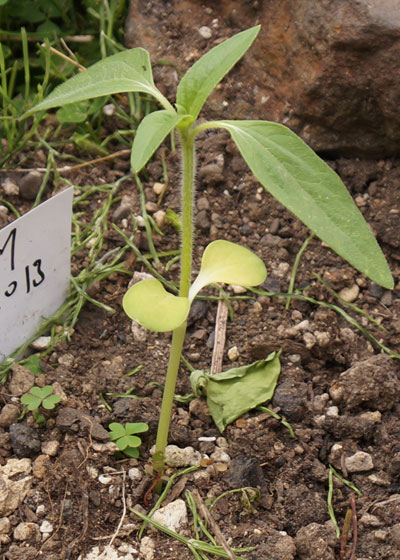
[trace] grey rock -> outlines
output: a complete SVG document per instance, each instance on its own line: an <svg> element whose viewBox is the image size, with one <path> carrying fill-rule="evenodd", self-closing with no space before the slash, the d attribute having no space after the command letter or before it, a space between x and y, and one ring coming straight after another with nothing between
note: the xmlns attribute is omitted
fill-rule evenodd
<svg viewBox="0 0 400 560"><path fill-rule="evenodd" d="M187 510L185 501L181 499L178 499L161 508L153 514L152 519L173 531L178 531L187 525Z"/></svg>
<svg viewBox="0 0 400 560"><path fill-rule="evenodd" d="M6 178L2 184L2 189L3 187L4 193L8 196L18 196L19 194L19 189L18 185L14 182L14 180L9 177L6 177Z"/></svg>
<svg viewBox="0 0 400 560"><path fill-rule="evenodd" d="M397 155L400 137L400 116L398 110L400 90L400 13L397 0L359 0L353 3L340 0L270 0L250 9L248 2L219 2L212 4L217 18L241 29L245 20L248 26L260 23L262 27L260 34L246 55L246 65L253 70L251 94L229 99L230 118L266 119L281 122L296 130L317 151L356 155ZM139 10L136 1L132 1L127 19L125 42L128 47L141 46L149 50L153 57L167 57L173 63L182 65L181 45L177 40L175 46L164 30L165 21L161 14L157 19L153 11ZM191 27L198 29L204 24L204 7L196 0L174 3L174 18L183 25L185 14L190 10ZM212 110L221 114L221 98L217 91L209 98L208 103Z"/></svg>
<svg viewBox="0 0 400 560"><path fill-rule="evenodd" d="M266 482L262 470L259 465L259 461L254 458L241 455L234 458L230 464L229 473L232 473L230 479L230 486L233 488L249 487L260 488L266 488Z"/></svg>
<svg viewBox="0 0 400 560"><path fill-rule="evenodd" d="M206 210L200 210L197 215L195 219L196 223L196 226L200 228L203 231L208 231L211 225L211 223L210 219L208 215L208 211Z"/></svg>
<svg viewBox="0 0 400 560"><path fill-rule="evenodd" d="M335 554L334 550L335 542L335 535L326 526L315 523L310 523L297 531L295 539L296 546L299 560L335 560Z"/></svg>
<svg viewBox="0 0 400 560"><path fill-rule="evenodd" d="M31 201L35 199L38 193L42 182L43 176L41 172L37 171L32 171L23 176L19 184L20 195L23 199Z"/></svg>
<svg viewBox="0 0 400 560"><path fill-rule="evenodd" d="M345 458L345 465L347 470L352 473L357 472L363 472L368 471L374 468L374 465L372 457L369 453L359 451L354 454Z"/></svg>
<svg viewBox="0 0 400 560"><path fill-rule="evenodd" d="M9 430L10 439L13 449L15 455L20 458L31 457L40 452L41 448L41 443L37 436L37 431L24 424L12 424Z"/></svg>
<svg viewBox="0 0 400 560"><path fill-rule="evenodd" d="M296 556L296 548L294 539L288 535L285 531L280 531L265 527L262 531L258 529L254 530L257 536L257 531L260 531L260 538L263 541L256 545L256 549L249 555L249 560L259 560L263 559L274 560L293 560Z"/></svg>
<svg viewBox="0 0 400 560"><path fill-rule="evenodd" d="M353 409L360 407L367 409L383 411L391 409L398 401L398 397L400 393L400 380L398 376L398 366L395 361L386 355L380 354L366 359L359 362L341 374L338 381L339 385L343 390L343 400L344 404L347 409Z"/></svg>
<svg viewBox="0 0 400 560"><path fill-rule="evenodd" d="M35 382L35 377L33 373L22 365L17 364L12 367L12 372L8 387L9 391L12 396L21 396L29 391L33 386Z"/></svg>
<svg viewBox="0 0 400 560"><path fill-rule="evenodd" d="M56 418L56 425L63 431L70 431L74 433L78 432L79 429L90 432L92 438L102 441L109 441L109 432L96 420L87 413L79 410L79 411L70 407L66 407L61 409Z"/></svg>
<svg viewBox="0 0 400 560"><path fill-rule="evenodd" d="M7 427L16 422L18 418L20 410L18 406L14 405L15 404L8 403L1 409L0 416L0 427Z"/></svg>
<svg viewBox="0 0 400 560"><path fill-rule="evenodd" d="M195 466L200 464L201 457L200 453L190 446L186 447L182 449L175 445L167 445L164 455L165 459L165 463L169 466L174 467L180 467Z"/></svg>
<svg viewBox="0 0 400 560"><path fill-rule="evenodd" d="M290 421L300 421L304 414L306 405L307 385L304 383L292 381L285 381L276 388L272 403L274 407L279 407L283 415Z"/></svg>
<svg viewBox="0 0 400 560"><path fill-rule="evenodd" d="M14 528L13 536L15 540L23 541L40 542L41 538L39 527L36 523L22 522Z"/></svg>
<svg viewBox="0 0 400 560"><path fill-rule="evenodd" d="M13 459L7 461L6 465L0 467L0 516L7 516L19 507L30 489L32 484L31 467L31 462L29 458L21 459Z"/></svg>
<svg viewBox="0 0 400 560"><path fill-rule="evenodd" d="M112 216L113 221L118 221L128 217L134 212L135 202L132 196L123 195L120 203L115 209Z"/></svg>

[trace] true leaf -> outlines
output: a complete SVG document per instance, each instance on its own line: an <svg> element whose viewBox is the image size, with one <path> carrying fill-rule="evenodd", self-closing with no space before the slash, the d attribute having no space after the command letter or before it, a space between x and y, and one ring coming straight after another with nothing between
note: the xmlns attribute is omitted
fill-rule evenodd
<svg viewBox="0 0 400 560"><path fill-rule="evenodd" d="M30 371L36 375L42 374L43 372L40 363L41 358L39 354L35 354L30 355L27 359L23 361L23 365Z"/></svg>
<svg viewBox="0 0 400 560"><path fill-rule="evenodd" d="M85 121L87 117L89 104L86 100L81 102L68 104L62 107L56 112L56 116L60 124L67 123L80 123Z"/></svg>
<svg viewBox="0 0 400 560"><path fill-rule="evenodd" d="M179 114L190 114L196 119L204 103L215 87L244 54L254 41L260 29L260 26L256 26L239 33L213 48L200 58L186 73L183 77L178 86L176 100Z"/></svg>
<svg viewBox="0 0 400 560"><path fill-rule="evenodd" d="M26 406L27 406L28 410L33 411L38 409L41 403L41 398L28 393L28 394L23 395L21 398L21 402Z"/></svg>
<svg viewBox="0 0 400 560"><path fill-rule="evenodd" d="M110 435L110 439L113 441L124 436L126 432L125 431L125 427L120 424L115 422L110 424L109 423Z"/></svg>
<svg viewBox="0 0 400 560"><path fill-rule="evenodd" d="M142 120L137 129L133 144L131 156L131 166L134 172L138 173L145 165L164 139L179 122L185 117L174 112L165 110L161 110L150 113Z"/></svg>
<svg viewBox="0 0 400 560"><path fill-rule="evenodd" d="M168 102L154 84L149 55L147 51L141 48L134 48L103 59L59 86L43 101L28 111L26 115L36 111L46 110L54 107L82 101L88 99L123 92L144 92L153 96L163 104Z"/></svg>
<svg viewBox="0 0 400 560"><path fill-rule="evenodd" d="M367 224L338 175L322 160L295 134L283 125L264 121L219 121L219 125L229 131L243 157L258 180L274 197L291 211L313 232L339 255L375 282L389 289L393 288L393 279L384 256Z"/></svg>
<svg viewBox="0 0 400 560"><path fill-rule="evenodd" d="M198 396L205 395L210 412L216 425L221 432L232 422L246 412L271 399L274 393L280 372L279 353L272 352L265 360L260 360L248 365L235 368L213 375L203 371L197 370L191 373L190 379L193 391Z"/></svg>
<svg viewBox="0 0 400 560"><path fill-rule="evenodd" d="M55 394L49 396L45 399L43 400L42 404L43 408L47 409L48 410L54 409L57 403L58 404L59 403L61 399L60 395Z"/></svg>
<svg viewBox="0 0 400 560"><path fill-rule="evenodd" d="M141 445L141 440L139 437L132 435L125 435L117 442L117 446L122 450L128 447L137 447Z"/></svg>
<svg viewBox="0 0 400 560"><path fill-rule="evenodd" d="M265 280L266 274L266 269L264 264L260 258L246 248L237 244L223 240L218 240L209 244L206 248L203 254L200 271L189 292L189 300L192 301L198 292L206 285L219 282L229 284L234 284L244 286L255 286L260 284Z"/></svg>
<svg viewBox="0 0 400 560"><path fill-rule="evenodd" d="M125 426L126 434L131 435L131 434L140 433L148 431L149 427L146 423L142 423L140 422L138 423L127 423Z"/></svg>
<svg viewBox="0 0 400 560"><path fill-rule="evenodd" d="M128 448L130 447L123 449L123 453L128 456L134 458L138 458L139 456L139 450L136 448Z"/></svg>
<svg viewBox="0 0 400 560"><path fill-rule="evenodd" d="M36 387L32 387L31 392L30 390L31 393L41 397L43 399L44 399L49 396L53 392L53 388L51 385L47 385L42 388Z"/></svg>
<svg viewBox="0 0 400 560"><path fill-rule="evenodd" d="M159 332L164 332L173 330L182 324L185 320L189 312L190 305L187 298L175 296L167 292L159 281L155 279L150 279L141 281L135 284L125 293L122 303L125 312L129 317L148 329Z"/></svg>

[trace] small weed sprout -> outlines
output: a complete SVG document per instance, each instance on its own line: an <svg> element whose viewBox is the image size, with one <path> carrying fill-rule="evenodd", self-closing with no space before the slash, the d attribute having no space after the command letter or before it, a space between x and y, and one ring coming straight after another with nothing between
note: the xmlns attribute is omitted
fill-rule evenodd
<svg viewBox="0 0 400 560"><path fill-rule="evenodd" d="M54 389L52 385L47 385L42 388L35 386L31 388L29 392L23 395L20 400L24 407L25 411L27 410L31 411L35 421L39 424L45 424L46 422L45 416L39 412L41 408L48 410L52 410L61 400L60 395L54 394Z"/></svg>
<svg viewBox="0 0 400 560"><path fill-rule="evenodd" d="M393 289L393 279L384 256L363 217L337 174L306 145L298 136L285 126L274 122L251 120L220 120L197 123L197 119L206 100L221 80L244 55L258 35L261 26L256 26L239 33L214 47L199 59L186 73L178 85L175 106L158 90L154 83L149 53L140 47L118 53L101 61L59 86L42 102L26 114L106 95L125 92L140 92L153 96L162 108L144 117L135 134L131 155L131 168L136 175L141 171L167 136L174 132L178 134L182 163L181 218L181 250L179 294L175 296L167 292L161 282L156 279L144 280L132 286L124 296L123 307L129 317L153 331L173 331L170 354L159 421L153 465L156 472L161 475L164 469L164 453L167 441L176 382L186 329L186 321L193 299L207 284L218 283L236 284L247 287L256 286L264 281L266 274L264 263L255 255L245 248L225 240L217 240L207 246L203 255L199 274L192 284L193 208L195 189L195 140L199 133L217 128L228 131L241 154L256 178L277 200L292 212L318 237L339 255L375 282L389 289Z"/></svg>
<svg viewBox="0 0 400 560"><path fill-rule="evenodd" d="M114 442L120 451L127 456L135 458L139 457L139 448L143 441L136 434L148 431L149 427L146 423L126 423L125 425L115 422L110 424L109 423L110 436L110 440Z"/></svg>

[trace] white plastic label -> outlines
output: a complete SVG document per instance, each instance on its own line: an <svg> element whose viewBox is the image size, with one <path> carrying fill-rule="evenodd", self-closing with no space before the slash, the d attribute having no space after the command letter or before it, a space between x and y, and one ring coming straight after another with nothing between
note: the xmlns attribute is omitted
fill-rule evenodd
<svg viewBox="0 0 400 560"><path fill-rule="evenodd" d="M0 232L0 363L12 352L34 335L41 322L55 313L65 300L69 284L70 272L70 250L73 189L72 187L54 196L4 228Z"/></svg>

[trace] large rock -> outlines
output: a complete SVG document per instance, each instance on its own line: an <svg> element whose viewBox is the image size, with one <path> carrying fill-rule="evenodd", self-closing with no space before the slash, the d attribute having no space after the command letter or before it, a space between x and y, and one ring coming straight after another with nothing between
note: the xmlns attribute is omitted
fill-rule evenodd
<svg viewBox="0 0 400 560"><path fill-rule="evenodd" d="M258 38L246 56L245 61L228 80L229 87L213 94L210 106L222 118L258 118L282 122L296 131L317 151L334 154L383 156L399 153L400 117L398 110L400 98L400 6L399 0L303 0L270 0L266 2L243 2L236 0L208 3L207 8L196 0L172 0L168 3L149 3L144 0L131 0L126 29L126 46L142 46L151 52L153 60L167 59L183 71L201 55L222 39L258 23L263 26ZM166 92L172 100L178 74L165 67L167 77ZM200 29L205 26L209 27L211 38L206 38ZM228 105L222 103L228 91Z"/></svg>
<svg viewBox="0 0 400 560"><path fill-rule="evenodd" d="M31 466L31 460L26 458L24 459L10 459L4 466L0 467L0 516L7 516L19 507L32 485Z"/></svg>

